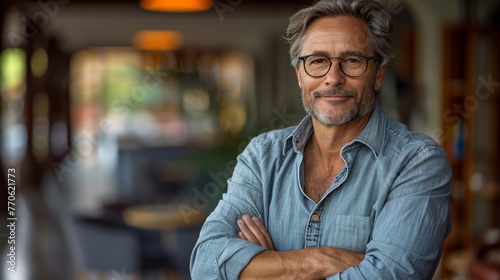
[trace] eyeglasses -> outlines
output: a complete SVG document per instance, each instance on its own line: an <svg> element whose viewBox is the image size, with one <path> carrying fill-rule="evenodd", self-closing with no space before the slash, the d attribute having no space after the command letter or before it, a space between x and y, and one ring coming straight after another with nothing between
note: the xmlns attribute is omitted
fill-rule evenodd
<svg viewBox="0 0 500 280"><path fill-rule="evenodd" d="M324 55L318 54L311 54L303 56L297 58L303 61L305 71L309 76L317 78L325 76L331 68L332 64L332 59L339 60L339 65L341 70L345 75L353 78L362 76L366 72L369 60L378 60L380 59L372 56L356 55L348 55L340 57L329 57Z"/></svg>

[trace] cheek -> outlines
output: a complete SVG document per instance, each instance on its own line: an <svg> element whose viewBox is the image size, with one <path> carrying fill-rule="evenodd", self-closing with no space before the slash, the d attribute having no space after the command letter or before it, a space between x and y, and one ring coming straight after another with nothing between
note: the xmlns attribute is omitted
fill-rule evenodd
<svg viewBox="0 0 500 280"><path fill-rule="evenodd" d="M370 91L371 92L373 92L377 89L374 87L378 86L377 79L377 73L372 71L365 73L369 75L367 75L365 80L363 80L362 84L360 84L358 88L362 91L359 92L364 92L364 95L368 95Z"/></svg>
<svg viewBox="0 0 500 280"><path fill-rule="evenodd" d="M322 86L322 80L320 79L310 77L306 75L302 75L299 81L299 86L301 90L304 94L312 94L312 92L323 89Z"/></svg>
<svg viewBox="0 0 500 280"><path fill-rule="evenodd" d="M362 91L360 91L360 99L365 101L369 99L375 98L375 89L376 81L374 80L370 80L362 89Z"/></svg>

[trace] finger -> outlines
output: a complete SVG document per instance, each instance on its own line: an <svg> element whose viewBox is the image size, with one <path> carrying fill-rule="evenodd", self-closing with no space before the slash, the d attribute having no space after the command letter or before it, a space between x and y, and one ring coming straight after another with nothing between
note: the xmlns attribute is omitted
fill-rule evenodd
<svg viewBox="0 0 500 280"><path fill-rule="evenodd" d="M255 223L254 221L249 215L245 214L246 215L243 215L242 219L255 237L258 241L258 244L263 247L270 249L270 247L268 243L265 235ZM267 233L267 230L264 231ZM244 232L245 234L246 236L246 232Z"/></svg>
<svg viewBox="0 0 500 280"><path fill-rule="evenodd" d="M274 251L275 250L273 242L271 237L267 229L263 224L257 217L253 217L252 219L260 230L263 233L266 240L266 242L268 246L268 248Z"/></svg>
<svg viewBox="0 0 500 280"><path fill-rule="evenodd" d="M238 236L240 239L247 240L248 242L248 240L244 234L242 234L244 233L240 231L239 233L238 231Z"/></svg>
<svg viewBox="0 0 500 280"><path fill-rule="evenodd" d="M243 236L245 236L245 240L249 241L258 245L261 245L258 240L254 235L246 223L243 219L238 219L237 222L239 229Z"/></svg>
<svg viewBox="0 0 500 280"><path fill-rule="evenodd" d="M275 250L271 237L266 228L263 224L258 217L252 217L252 219L255 224L261 233L263 238L265 239L266 248L267 248L274 251Z"/></svg>

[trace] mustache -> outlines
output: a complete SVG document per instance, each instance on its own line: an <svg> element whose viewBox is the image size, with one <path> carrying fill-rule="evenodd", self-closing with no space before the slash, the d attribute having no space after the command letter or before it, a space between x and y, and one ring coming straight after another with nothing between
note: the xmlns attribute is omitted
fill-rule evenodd
<svg viewBox="0 0 500 280"><path fill-rule="evenodd" d="M355 91L342 88L330 88L325 90L319 91L315 91L313 94L314 97L318 97L335 95L342 96L354 97L355 95Z"/></svg>

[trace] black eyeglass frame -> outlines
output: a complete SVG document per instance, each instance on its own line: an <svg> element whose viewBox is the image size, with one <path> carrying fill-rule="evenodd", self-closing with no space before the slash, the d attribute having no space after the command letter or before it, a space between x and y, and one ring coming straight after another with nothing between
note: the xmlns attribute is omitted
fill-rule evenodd
<svg viewBox="0 0 500 280"><path fill-rule="evenodd" d="M310 76L314 78L318 78L323 77L329 72L333 64L332 59L334 59L338 60L339 66L340 70L341 68L342 73L349 77L354 78L360 77L366 73L368 66L370 60L380 60L380 58L373 56L369 56L358 54L353 54L345 55L341 57L329 57L325 55L321 54L308 54L310 55L306 55L298 57L298 60L301 60L303 63L304 71ZM305 61L306 63L307 58L311 57L313 56L322 56L328 59L330 63L330 64L327 71L322 75L316 76L309 74L306 68ZM359 75L350 75L346 73L345 72L342 66L342 60L351 56L355 56L362 57L366 59L366 63L364 71Z"/></svg>

